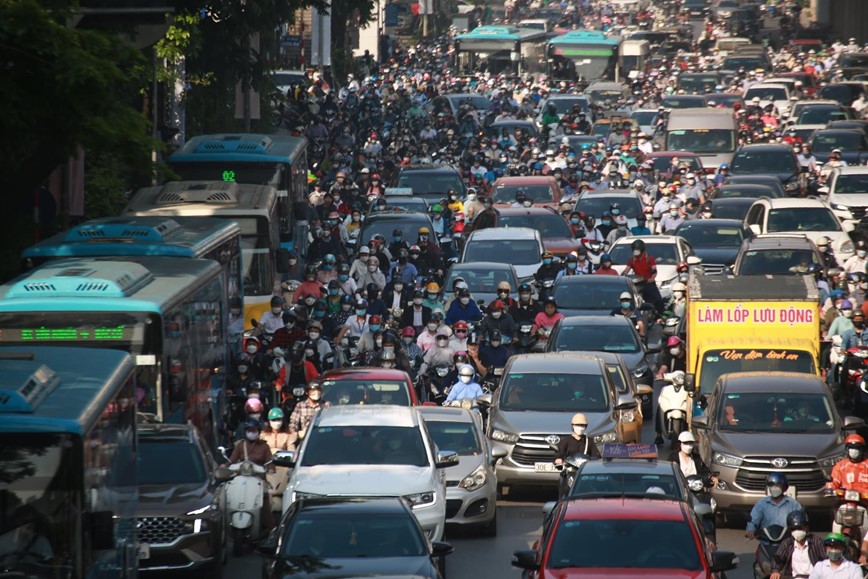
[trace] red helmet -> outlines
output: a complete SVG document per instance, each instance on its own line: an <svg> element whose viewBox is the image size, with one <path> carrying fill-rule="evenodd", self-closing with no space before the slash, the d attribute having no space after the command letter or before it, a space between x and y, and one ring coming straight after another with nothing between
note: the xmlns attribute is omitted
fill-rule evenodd
<svg viewBox="0 0 868 579"><path fill-rule="evenodd" d="M250 414L257 413L261 413L263 410L263 405L259 398L249 398L245 404L245 413Z"/></svg>
<svg viewBox="0 0 868 579"><path fill-rule="evenodd" d="M682 340L677 336L670 336L667 341L667 347L676 347L681 345L682 344Z"/></svg>
<svg viewBox="0 0 868 579"><path fill-rule="evenodd" d="M375 173L371 175L371 180L381 180L381 177L379 173Z"/></svg>
<svg viewBox="0 0 868 579"><path fill-rule="evenodd" d="M686 262L682 262L677 265L677 272L680 273L688 272L689 270L689 264Z"/></svg>
<svg viewBox="0 0 868 579"><path fill-rule="evenodd" d="M454 324L453 329L454 331L463 330L468 330L468 325L465 321L461 320L459 320Z"/></svg>
<svg viewBox="0 0 868 579"><path fill-rule="evenodd" d="M402 336L405 337L415 337L415 330L410 326L406 326L402 331Z"/></svg>
<svg viewBox="0 0 868 579"><path fill-rule="evenodd" d="M852 445L857 445L863 447L865 446L865 439L861 435L855 434L849 434L845 439L845 447Z"/></svg>

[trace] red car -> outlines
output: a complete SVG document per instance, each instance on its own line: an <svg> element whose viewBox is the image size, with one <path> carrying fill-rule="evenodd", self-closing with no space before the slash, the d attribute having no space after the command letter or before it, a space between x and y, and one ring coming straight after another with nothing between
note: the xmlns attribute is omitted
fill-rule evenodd
<svg viewBox="0 0 868 579"><path fill-rule="evenodd" d="M516 176L512 177L501 177L494 182L492 190L493 202L498 207L508 206L515 202L516 193L521 189L532 200L534 206L549 206L557 209L562 197L561 189L556 179L552 176Z"/></svg>
<svg viewBox="0 0 868 579"><path fill-rule="evenodd" d="M562 215L550 207L535 206L518 208L506 207L499 209L499 214L496 223L496 227L527 227L538 231L542 239L545 250L562 257L577 250L581 244L580 240L576 239L569 225Z"/></svg>
<svg viewBox="0 0 868 579"><path fill-rule="evenodd" d="M333 405L378 404L414 406L419 404L415 389L409 375L402 370L370 367L330 369L321 376L323 392L323 400Z"/></svg>
<svg viewBox="0 0 868 579"><path fill-rule="evenodd" d="M523 550L514 552L512 565L525 570L524 577L546 579L563 579L583 577L630 578L641 577L710 579L737 566L738 560L733 552L711 552L700 521L687 504L650 491L647 498L611 498L567 500L559 502L544 523L541 540L536 550Z"/></svg>

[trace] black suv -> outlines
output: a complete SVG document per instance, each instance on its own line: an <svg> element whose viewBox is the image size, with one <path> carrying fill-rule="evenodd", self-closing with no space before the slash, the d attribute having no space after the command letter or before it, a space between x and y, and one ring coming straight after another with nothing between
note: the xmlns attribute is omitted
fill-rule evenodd
<svg viewBox="0 0 868 579"><path fill-rule="evenodd" d="M425 164L421 165L413 165L400 167L392 187L401 188L411 188L414 196L423 198L431 205L447 197L448 189L454 189L462 200L465 196L465 186L461 175L457 169L450 165L442 164Z"/></svg>
<svg viewBox="0 0 868 579"><path fill-rule="evenodd" d="M799 196L800 188L799 180L800 168L798 161L791 147L785 144L752 144L741 146L736 152L730 164L730 172L732 176L753 175L769 175L777 177L783 185L786 193L795 197Z"/></svg>
<svg viewBox="0 0 868 579"><path fill-rule="evenodd" d="M202 577L217 578L222 576L226 552L225 512L221 494L213 474L217 466L199 432L191 425L163 424L138 424L138 477L139 499L137 510L139 571L196 570Z"/></svg>

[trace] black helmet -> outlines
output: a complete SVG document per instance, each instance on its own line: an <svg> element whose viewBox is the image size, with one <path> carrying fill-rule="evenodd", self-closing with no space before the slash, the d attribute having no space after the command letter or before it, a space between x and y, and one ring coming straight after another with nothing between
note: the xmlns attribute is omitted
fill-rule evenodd
<svg viewBox="0 0 868 579"><path fill-rule="evenodd" d="M261 425L259 420L254 418L249 418L251 419L246 420L244 424L244 430L254 430L261 431Z"/></svg>
<svg viewBox="0 0 868 579"><path fill-rule="evenodd" d="M474 332L469 333L467 339L467 343L468 345L472 344L477 345L480 343L479 335L474 331Z"/></svg>
<svg viewBox="0 0 868 579"><path fill-rule="evenodd" d="M518 293L532 293L532 289L530 285L527 283L523 283L519 286L518 291Z"/></svg>
<svg viewBox="0 0 868 579"><path fill-rule="evenodd" d="M341 274L349 274L350 270L350 265L345 263L343 263L338 266L338 273Z"/></svg>
<svg viewBox="0 0 868 579"><path fill-rule="evenodd" d="M552 296L548 296L545 300L543 305L544 307L548 305L554 305L556 309L557 308L557 304L556 299Z"/></svg>
<svg viewBox="0 0 868 579"><path fill-rule="evenodd" d="M710 212L713 211L713 205L712 201L708 200L701 205L701 211L705 212L706 211Z"/></svg>
<svg viewBox="0 0 868 579"><path fill-rule="evenodd" d="M771 486L776 485L781 487L784 492L788 489L788 480L785 474L778 472L771 472L767 477L766 482L766 486Z"/></svg>
<svg viewBox="0 0 868 579"><path fill-rule="evenodd" d="M398 237L402 237L403 235L403 231L400 229L397 229L393 230L393 236Z"/></svg>
<svg viewBox="0 0 868 579"><path fill-rule="evenodd" d="M636 239L636 240L632 242L631 247L632 250L637 250L641 252L644 252L646 247L645 242L641 239Z"/></svg>
<svg viewBox="0 0 868 579"><path fill-rule="evenodd" d="M808 516L804 511L800 510L796 510L789 513L786 518L786 522L787 528L791 530L795 528L806 527L808 523Z"/></svg>
<svg viewBox="0 0 868 579"><path fill-rule="evenodd" d="M278 296L273 296L271 299L271 306L280 306L282 307L284 303L282 297Z"/></svg>
<svg viewBox="0 0 868 579"><path fill-rule="evenodd" d="M497 329L494 329L489 332L488 338L489 342L494 341L502 341L502 335L501 331Z"/></svg>

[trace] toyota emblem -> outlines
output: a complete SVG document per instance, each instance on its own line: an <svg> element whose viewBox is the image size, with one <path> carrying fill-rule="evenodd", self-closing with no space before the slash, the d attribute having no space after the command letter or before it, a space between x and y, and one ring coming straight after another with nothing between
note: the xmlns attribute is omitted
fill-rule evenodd
<svg viewBox="0 0 868 579"><path fill-rule="evenodd" d="M546 443L550 444L551 445L555 445L559 443L560 441L560 436L556 435L549 435L544 439Z"/></svg>
<svg viewBox="0 0 868 579"><path fill-rule="evenodd" d="M788 460L784 458L776 458L771 461L771 464L776 468L784 468L788 466Z"/></svg>

